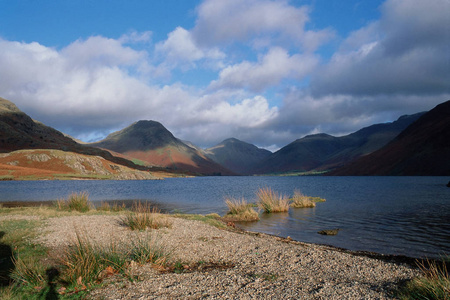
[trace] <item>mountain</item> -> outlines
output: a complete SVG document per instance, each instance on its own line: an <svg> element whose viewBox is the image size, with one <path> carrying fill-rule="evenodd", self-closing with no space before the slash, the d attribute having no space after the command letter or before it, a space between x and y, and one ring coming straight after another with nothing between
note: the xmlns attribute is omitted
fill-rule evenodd
<svg viewBox="0 0 450 300"><path fill-rule="evenodd" d="M246 175L251 174L251 170L265 158L272 154L270 151L256 147L256 146L239 140L234 138L223 140L220 144L205 150L206 156L232 171L238 174Z"/></svg>
<svg viewBox="0 0 450 300"><path fill-rule="evenodd" d="M89 144L92 146L110 150L133 158L154 166L165 167L181 171L187 171L205 175L231 175L232 172L208 158L196 149L187 145L177 138L160 123L155 121L147 121L141 120L119 131L110 134L102 141Z"/></svg>
<svg viewBox="0 0 450 300"><path fill-rule="evenodd" d="M345 166L330 173L330 175L415 175L438 176L446 176L450 175L450 100L437 106L422 116L403 131L397 137L384 147Z"/></svg>
<svg viewBox="0 0 450 300"><path fill-rule="evenodd" d="M400 132L413 122L419 118L424 113L420 113L412 115L404 116L391 123L375 124L348 135L340 137L335 137L324 133L306 136L291 143L264 159L253 171L256 174L289 172L294 171L299 172L320 171L324 171L340 167L353 160L361 156L366 155L382 147L397 136Z"/></svg>
<svg viewBox="0 0 450 300"><path fill-rule="evenodd" d="M71 138L66 136L60 132L37 121L35 121L26 114L17 108L15 104L5 99L0 98L0 153L5 153L18 150L31 149L52 149L75 153L84 155L99 156L109 161L113 164L118 164L126 167L143 171L159 171L157 170L152 170L147 167L139 166L124 158L113 156L107 151L85 145L79 144Z"/></svg>

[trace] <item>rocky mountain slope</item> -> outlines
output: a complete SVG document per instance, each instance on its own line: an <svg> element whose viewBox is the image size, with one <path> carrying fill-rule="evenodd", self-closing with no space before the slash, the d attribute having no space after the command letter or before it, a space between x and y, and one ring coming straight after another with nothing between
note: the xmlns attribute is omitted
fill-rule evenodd
<svg viewBox="0 0 450 300"><path fill-rule="evenodd" d="M205 152L206 156L225 167L238 174L246 175L251 174L251 170L265 158L272 154L270 151L256 147L256 146L239 140L234 138L230 138L225 140L213 147L206 149Z"/></svg>
<svg viewBox="0 0 450 300"><path fill-rule="evenodd" d="M259 174L293 172L323 171L336 168L344 165L352 160L381 148L394 138L409 125L420 117L424 113L413 114L415 115L403 116L391 123L377 124L367 127L348 135L340 137L335 137L324 133L306 136L291 143L264 159L252 172Z"/></svg>
<svg viewBox="0 0 450 300"><path fill-rule="evenodd" d="M154 121L145 121L141 120L119 131L113 133L108 136L102 141L90 144L92 146L110 150L144 162L149 165L169 168L180 171L188 171L204 175L229 175L233 174L232 172L208 158L196 149L187 145L180 140L174 137L161 123Z"/></svg>
<svg viewBox="0 0 450 300"><path fill-rule="evenodd" d="M345 166L330 173L332 175L427 175L446 176L450 175L450 100L437 106L422 116L408 127L386 146Z"/></svg>
<svg viewBox="0 0 450 300"><path fill-rule="evenodd" d="M141 171L117 164L98 156L83 155L72 152L57 150L19 150L8 153L0 153L0 180L63 179L113 179L117 180L132 179L158 179L161 173L152 174L151 172Z"/></svg>
<svg viewBox="0 0 450 300"><path fill-rule="evenodd" d="M95 156L99 156L111 162L112 164L125 166L129 168L144 171L159 171L137 165L125 158L113 156L107 151L85 145L80 144L56 130L32 119L26 114L17 108L15 104L5 99L0 98L0 153L5 153L18 150L31 149L29 150L44 149L53 149L85 155Z"/></svg>

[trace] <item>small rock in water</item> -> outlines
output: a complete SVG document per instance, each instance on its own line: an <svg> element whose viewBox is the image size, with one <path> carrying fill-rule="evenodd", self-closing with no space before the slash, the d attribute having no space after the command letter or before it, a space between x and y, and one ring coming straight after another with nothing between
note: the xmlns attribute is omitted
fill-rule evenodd
<svg viewBox="0 0 450 300"><path fill-rule="evenodd" d="M447 185L447 187L450 187L450 180Z"/></svg>
<svg viewBox="0 0 450 300"><path fill-rule="evenodd" d="M337 235L340 229L338 227L337 229L323 230L318 232L319 234L326 235Z"/></svg>

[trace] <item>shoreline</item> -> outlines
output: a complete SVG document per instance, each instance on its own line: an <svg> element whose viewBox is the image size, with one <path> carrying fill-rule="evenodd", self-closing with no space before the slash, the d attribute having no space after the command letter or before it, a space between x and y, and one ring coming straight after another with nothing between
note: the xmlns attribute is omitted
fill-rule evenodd
<svg viewBox="0 0 450 300"><path fill-rule="evenodd" d="M100 245L107 245L112 242L118 245L132 240L150 236L155 237L168 249L172 252L172 258L188 265L204 263L214 267L203 270L194 270L177 274L172 272L161 272L148 265L135 266L131 271L139 280L132 282L118 275L104 279L105 286L90 291L88 299L154 299L181 298L193 299L244 298L325 299L390 299L400 283L407 281L418 275L418 270L409 264L386 256L369 257L370 253L354 252L329 246L301 242L262 233L256 233L233 228L229 230L219 229L200 221L183 219L164 214L173 224L171 228L151 229L143 231L132 231L120 224L118 215L78 215L72 216L55 217L44 220L45 226L39 229L40 235L37 241L53 251L59 251L73 242L76 238L76 232L80 232L94 243Z"/></svg>
<svg viewBox="0 0 450 300"><path fill-rule="evenodd" d="M427 260L435 262L440 262L440 259L424 257L416 257L400 254L388 254L364 250L354 250L336 246L329 244L325 244L301 241L293 239L289 237L285 238L281 236L274 234L247 230L239 227L239 222L232 222L234 229L244 233L255 235L265 235L284 240L286 242L290 241L299 243L316 245L320 246L329 247L338 251L358 256L362 256L382 260L389 262L406 263L412 266L416 265L417 260ZM38 207L42 206L46 207L50 207L58 200L23 201L17 200L19 201L10 201L0 202L0 207L9 208L32 207ZM131 208L132 203L136 200L108 200L106 201L93 201L98 205L104 202L111 203L112 202L128 203L127 208ZM163 211L162 213L168 216L172 215ZM187 215L196 215L187 213ZM448 266L450 270L450 264Z"/></svg>

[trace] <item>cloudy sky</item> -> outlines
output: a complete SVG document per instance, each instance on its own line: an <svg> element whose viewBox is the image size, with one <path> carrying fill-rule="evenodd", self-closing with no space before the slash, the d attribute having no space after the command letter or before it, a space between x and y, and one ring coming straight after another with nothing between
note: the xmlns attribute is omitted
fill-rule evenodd
<svg viewBox="0 0 450 300"><path fill-rule="evenodd" d="M171 0L157 1L135 0L82 0L76 1L24 0L20 1L0 0L0 96L12 101L22 110L35 119L84 141L95 141L140 119L159 121L178 137L203 147L213 146L226 138L233 137L274 150L308 134L324 132L334 135L343 135L375 123L394 121L401 115L428 110L450 98L450 0L389 0L385 1L339 0Z"/></svg>

